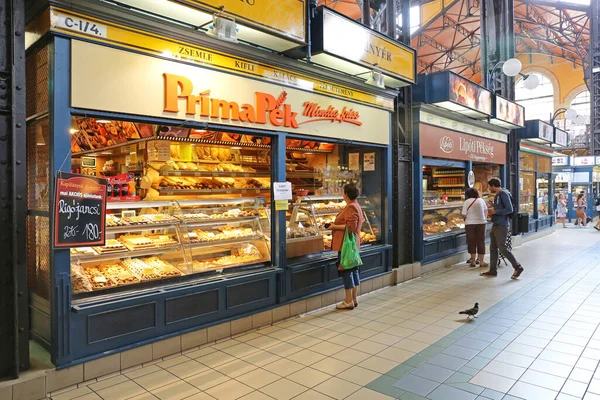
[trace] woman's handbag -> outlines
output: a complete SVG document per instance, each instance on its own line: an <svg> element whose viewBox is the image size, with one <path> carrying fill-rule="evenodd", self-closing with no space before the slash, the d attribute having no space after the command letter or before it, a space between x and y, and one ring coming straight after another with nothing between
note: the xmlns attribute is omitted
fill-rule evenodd
<svg viewBox="0 0 600 400"><path fill-rule="evenodd" d="M344 270L348 270L363 265L356 242L356 236L350 233L346 227L344 235L344 238L341 251L340 265Z"/></svg>

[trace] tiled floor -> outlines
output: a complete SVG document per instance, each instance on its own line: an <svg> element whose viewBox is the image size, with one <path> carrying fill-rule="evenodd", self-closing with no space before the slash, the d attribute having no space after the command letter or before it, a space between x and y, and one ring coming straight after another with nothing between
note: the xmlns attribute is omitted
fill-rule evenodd
<svg viewBox="0 0 600 400"><path fill-rule="evenodd" d="M524 245L514 252L527 270L518 281L510 281L511 267L501 268L497 278L480 278L477 271L462 265L445 269L401 285L384 289L360 298L360 307L352 311L339 312L328 308L266 328L127 370L122 374L88 382L77 388L52 394L52 400L181 399L191 400L212 399L291 399L300 400L345 399L353 400L410 399L450 400L455 399L600 399L600 372L596 372L600 357L600 286L600 234L596 230L559 229L554 235ZM480 303L480 315L468 323L456 313L476 302Z"/></svg>

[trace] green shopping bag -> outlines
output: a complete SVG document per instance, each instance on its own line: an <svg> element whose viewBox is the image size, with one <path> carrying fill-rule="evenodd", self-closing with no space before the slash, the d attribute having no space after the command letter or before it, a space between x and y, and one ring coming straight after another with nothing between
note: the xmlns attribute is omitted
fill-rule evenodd
<svg viewBox="0 0 600 400"><path fill-rule="evenodd" d="M356 242L356 236L348 231L347 227L345 230L343 243L341 251L341 259L340 263L343 269L346 270L354 268L363 265Z"/></svg>

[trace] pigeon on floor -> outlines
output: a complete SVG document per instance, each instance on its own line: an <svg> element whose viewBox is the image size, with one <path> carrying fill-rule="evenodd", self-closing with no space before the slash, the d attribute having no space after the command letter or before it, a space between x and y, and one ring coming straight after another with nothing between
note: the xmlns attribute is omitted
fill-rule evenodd
<svg viewBox="0 0 600 400"><path fill-rule="evenodd" d="M478 303L475 303L474 307L470 309L469 309L459 312L459 314L467 315L470 320L470 317L477 318L475 317L479 310L479 306Z"/></svg>

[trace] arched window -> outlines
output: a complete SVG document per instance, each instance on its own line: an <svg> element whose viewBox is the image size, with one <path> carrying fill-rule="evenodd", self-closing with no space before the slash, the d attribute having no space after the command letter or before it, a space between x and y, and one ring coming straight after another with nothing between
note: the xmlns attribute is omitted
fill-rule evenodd
<svg viewBox="0 0 600 400"><path fill-rule="evenodd" d="M572 138L586 133L586 126L590 124L590 120L591 106L590 91L585 91L580 93L573 98L571 102L570 107L576 110L578 114L585 117L585 122L578 124L573 121L566 120L566 130L570 133Z"/></svg>
<svg viewBox="0 0 600 400"><path fill-rule="evenodd" d="M540 119L540 120L549 121L554 111L554 89L551 81L544 75L537 73L530 74L538 77L540 84L536 88L532 90L525 88L522 79L517 82L515 89L515 99L517 103L525 107L525 116L527 120Z"/></svg>

